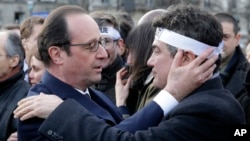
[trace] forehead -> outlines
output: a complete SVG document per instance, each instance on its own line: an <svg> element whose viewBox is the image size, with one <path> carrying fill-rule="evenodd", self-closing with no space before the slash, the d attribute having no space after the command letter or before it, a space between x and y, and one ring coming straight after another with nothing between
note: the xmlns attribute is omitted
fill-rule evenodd
<svg viewBox="0 0 250 141"><path fill-rule="evenodd" d="M223 28L223 32L227 31L228 32L233 32L233 24L228 22L221 22L222 28Z"/></svg>
<svg viewBox="0 0 250 141"><path fill-rule="evenodd" d="M97 24L89 15L82 13L74 14L68 15L66 16L66 20L69 32L72 40L76 40L80 39L82 42L100 38L100 34L99 29Z"/></svg>
<svg viewBox="0 0 250 141"><path fill-rule="evenodd" d="M152 46L153 44L153 46L162 50L167 50L167 46L166 43L163 42L159 40L155 39L154 40Z"/></svg>

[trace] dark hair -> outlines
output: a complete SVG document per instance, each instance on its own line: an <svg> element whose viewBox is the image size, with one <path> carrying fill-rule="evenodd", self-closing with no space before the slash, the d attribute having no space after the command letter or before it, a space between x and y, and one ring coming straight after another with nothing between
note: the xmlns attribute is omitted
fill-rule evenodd
<svg viewBox="0 0 250 141"><path fill-rule="evenodd" d="M175 6L172 6L168 8L166 13L157 18L154 22L154 27L162 27L188 37L212 46L218 46L222 40L223 38L222 26L221 25L214 16L210 14L206 11L194 6L190 5L179 5ZM219 58L216 63L218 68L219 66ZM169 48L173 48L171 45ZM174 55L176 54L171 54Z"/></svg>
<svg viewBox="0 0 250 141"><path fill-rule="evenodd" d="M232 16L226 13L218 13L216 14L215 15L215 16L219 22L227 22L233 24L233 30L235 34L235 35L239 32L240 28L238 26L238 21Z"/></svg>
<svg viewBox="0 0 250 141"><path fill-rule="evenodd" d="M130 14L124 11L119 11L116 15L117 20L120 28L120 33L123 40L127 40L126 39L129 33L132 29L134 26L134 22Z"/></svg>
<svg viewBox="0 0 250 141"><path fill-rule="evenodd" d="M140 25L131 30L127 37L125 44L129 49L130 54L131 52L132 62L132 79L134 84L135 82L138 84L139 84L144 82L151 71L152 68L148 66L147 67L147 62L151 55L153 50L152 45L152 44L154 40L155 30L152 26L152 22L148 22Z"/></svg>
<svg viewBox="0 0 250 141"><path fill-rule="evenodd" d="M70 46L64 46L62 45L70 44L70 36L65 18L67 15L72 14L78 14L87 13L84 9L78 6L66 5L53 10L45 20L42 31L38 37L38 48L41 59L44 62L45 66L49 66L51 59L48 53L48 49L52 46L57 46L61 48L66 51L67 54L70 55L70 49L69 51Z"/></svg>
<svg viewBox="0 0 250 141"><path fill-rule="evenodd" d="M111 25L117 30L118 30L119 33L120 31L120 30L118 22L115 16L110 13L102 11L95 11L97 12L90 13L90 15L97 23L99 27L102 26L106 26Z"/></svg>

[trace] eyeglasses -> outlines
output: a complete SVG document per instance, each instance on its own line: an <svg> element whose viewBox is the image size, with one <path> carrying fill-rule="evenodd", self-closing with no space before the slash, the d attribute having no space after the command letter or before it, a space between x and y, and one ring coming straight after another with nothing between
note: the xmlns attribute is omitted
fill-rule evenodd
<svg viewBox="0 0 250 141"><path fill-rule="evenodd" d="M114 48L114 44L120 39L112 40L114 39L104 38L105 42L105 48L108 49Z"/></svg>
<svg viewBox="0 0 250 141"><path fill-rule="evenodd" d="M91 52L96 52L98 49L100 44L101 45L102 45L104 48L106 44L106 40L105 39L102 39L88 43L84 44L72 44L62 45L65 46L80 46L84 47L84 48L89 50Z"/></svg>

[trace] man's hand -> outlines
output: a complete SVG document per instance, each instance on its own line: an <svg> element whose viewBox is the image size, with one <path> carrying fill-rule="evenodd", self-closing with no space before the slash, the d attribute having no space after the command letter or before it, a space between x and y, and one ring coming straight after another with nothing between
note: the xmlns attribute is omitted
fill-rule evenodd
<svg viewBox="0 0 250 141"><path fill-rule="evenodd" d="M8 141L18 141L17 132L15 132L11 134L7 140Z"/></svg>
<svg viewBox="0 0 250 141"><path fill-rule="evenodd" d="M181 64L183 57L183 50L179 49L173 61L171 68L169 72L167 84L164 89L165 90L169 92L171 94L179 101L183 100L184 98L194 90L201 86L202 84L213 76L213 72L216 67L215 63L218 58L218 56L212 56L211 58L207 59L213 51L214 50L210 49L207 50L190 63L184 66L181 65Z"/></svg>
<svg viewBox="0 0 250 141"><path fill-rule="evenodd" d="M33 117L46 118L64 101L57 96L55 95L49 95L41 93L40 95L35 96L31 96L23 99L18 102L18 106L14 111L14 117L16 118L20 118L20 120L25 120Z"/></svg>

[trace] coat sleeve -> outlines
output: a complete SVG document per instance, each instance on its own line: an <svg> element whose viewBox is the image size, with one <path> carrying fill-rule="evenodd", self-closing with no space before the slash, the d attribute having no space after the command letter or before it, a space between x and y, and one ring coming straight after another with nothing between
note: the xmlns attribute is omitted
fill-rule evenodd
<svg viewBox="0 0 250 141"><path fill-rule="evenodd" d="M54 134L61 136L63 140L75 140L73 141L82 140L105 140L110 141L110 137L112 136L113 139L113 135L112 135L110 136L106 134L106 130L107 131L112 134L128 136L133 136L133 133L129 132L124 132L124 128L120 127L120 125L123 125L130 126L131 130L136 131L134 127L138 126L136 125L138 121L137 120L133 120L133 117L130 119L125 120L125 122L119 123L121 124L115 127L112 127L95 116L89 112L79 104L73 100L69 99L68 99L60 105L59 106L44 122L40 127L39 132L41 133L48 138L52 140L56 140L51 136ZM147 121L143 119L143 114L139 112L137 116L134 118L137 118L144 122ZM153 106L152 110L155 110L154 106L158 104L155 103L150 106L150 104L148 108L152 106ZM101 135L102 133L96 131L105 131L105 132L104 136ZM114 137L114 141L119 139L116 139L121 137L115 136ZM94 130L93 131L89 130L90 128ZM89 133L91 133L91 136L88 136ZM145 141L145 138L140 139ZM140 114L142 114L142 117L140 117ZM133 122L135 125L131 123L129 122ZM137 128L137 130L140 130L140 129ZM124 139L127 140L127 138Z"/></svg>
<svg viewBox="0 0 250 141"><path fill-rule="evenodd" d="M205 105L203 100L197 104L188 102L187 103L188 105L179 106L178 110L175 109L166 119L162 120L159 125L155 127L151 127L146 130L136 131L135 133L131 133L111 126L101 120L89 112L79 104L71 100L67 100L58 107L43 123L39 128L39 132L51 140L56 141L57 139L53 138L52 135L53 133L62 137L61 140L67 140L80 141L84 140L91 141L89 140L100 141L150 141L154 140L161 141L191 141L189 140L195 141L206 140L210 141L214 140L228 140L229 127L231 127L227 125L238 123L242 123L242 118L233 118L238 117L239 111L231 112L226 112L221 110L221 106L215 107L211 106L211 103L207 102ZM237 116L232 117L232 114Z"/></svg>

